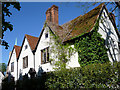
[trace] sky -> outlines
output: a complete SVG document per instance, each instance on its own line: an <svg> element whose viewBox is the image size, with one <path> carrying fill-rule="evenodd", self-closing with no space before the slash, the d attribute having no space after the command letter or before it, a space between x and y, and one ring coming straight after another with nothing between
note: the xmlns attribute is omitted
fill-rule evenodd
<svg viewBox="0 0 120 90"><path fill-rule="evenodd" d="M6 50L3 46L2 49L2 63L6 63L7 65L9 58L9 52L12 51L14 44L15 46L15 41L17 37L17 45L20 46L21 46L24 38L25 33L26 34L34 36L39 37L41 31L43 27L44 23L46 19L46 15L45 14L46 10L52 6L53 5L55 5L59 7L59 12L58 10L59 16L59 25L61 25L81 15L84 15L86 11L90 11L91 10L99 4L94 5L96 6L92 6L89 8L84 8L86 7L90 5L91 5L91 3L69 2L62 2L64 3L58 2L20 2L21 9L22 10L18 11L14 8L12 6L9 8L12 13L11 17L6 17L6 19L8 22L9 20L12 25L13 23L13 31L10 32L8 29L4 34L5 35L4 38L9 44L9 48L7 49ZM86 6L83 6L84 5Z"/></svg>

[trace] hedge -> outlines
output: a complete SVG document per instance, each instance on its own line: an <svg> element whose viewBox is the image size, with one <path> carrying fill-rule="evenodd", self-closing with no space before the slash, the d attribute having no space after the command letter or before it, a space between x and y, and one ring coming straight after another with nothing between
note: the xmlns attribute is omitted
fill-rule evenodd
<svg viewBox="0 0 120 90"><path fill-rule="evenodd" d="M89 88L120 88L120 62L116 62L111 65L111 64L109 61L108 63L100 64L101 63L96 64L92 64L77 68L65 69L61 71L57 71L51 72L45 74L40 77L37 77L33 79L28 79L21 81L17 81L17 83L16 85L12 85L16 87L16 90L25 90L29 89L33 90L46 89L72 89ZM7 89L10 90L14 90L12 89Z"/></svg>

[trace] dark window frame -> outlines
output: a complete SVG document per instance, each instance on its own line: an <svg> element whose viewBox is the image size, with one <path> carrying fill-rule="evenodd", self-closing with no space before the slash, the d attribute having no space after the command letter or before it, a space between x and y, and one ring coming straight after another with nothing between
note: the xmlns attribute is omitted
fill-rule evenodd
<svg viewBox="0 0 120 90"><path fill-rule="evenodd" d="M23 69L28 68L28 56L27 56L23 58Z"/></svg>
<svg viewBox="0 0 120 90"><path fill-rule="evenodd" d="M48 33L49 32L45 33L45 39L48 38Z"/></svg>
<svg viewBox="0 0 120 90"><path fill-rule="evenodd" d="M28 47L28 45L25 45L25 51Z"/></svg>
<svg viewBox="0 0 120 90"><path fill-rule="evenodd" d="M41 50L41 64L44 64L49 62L49 47L46 48Z"/></svg>
<svg viewBox="0 0 120 90"><path fill-rule="evenodd" d="M11 72L14 72L14 62L12 62L11 65Z"/></svg>

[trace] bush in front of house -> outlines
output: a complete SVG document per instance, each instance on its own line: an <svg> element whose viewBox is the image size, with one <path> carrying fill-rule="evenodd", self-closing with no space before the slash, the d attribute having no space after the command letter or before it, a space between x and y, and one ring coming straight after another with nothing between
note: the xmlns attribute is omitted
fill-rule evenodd
<svg viewBox="0 0 120 90"><path fill-rule="evenodd" d="M44 74L40 77L37 77L30 79L18 80L16 86L16 90L41 90L39 89L43 90L47 88L45 88L46 74Z"/></svg>
<svg viewBox="0 0 120 90"><path fill-rule="evenodd" d="M16 85L8 83L9 82L3 82L3 86L4 86L3 90L13 90L11 87L11 89L7 87L13 86L16 87L16 90L38 90L43 89L41 90L48 89L72 89L89 88L120 88L120 62L116 62L112 64L109 61L108 63L100 64L101 63L96 63L84 66L84 67L73 68L69 69L64 69L60 71L49 72L44 74L40 77L36 77L32 79L26 79L22 81L18 80ZM7 88L9 89L6 89Z"/></svg>
<svg viewBox="0 0 120 90"><path fill-rule="evenodd" d="M5 78L2 82L2 90L14 90L15 86L15 82L12 80L8 82L8 78Z"/></svg>
<svg viewBox="0 0 120 90"><path fill-rule="evenodd" d="M46 83L46 87L50 89L71 89L88 88L116 88L120 87L120 62L117 62L112 65L111 64L109 61L108 63L100 64L101 63L92 64L84 66L84 67L71 69L60 71L48 73L48 78L46 82L44 83Z"/></svg>
<svg viewBox="0 0 120 90"><path fill-rule="evenodd" d="M47 74L48 78L47 81L44 83L46 83L46 87L50 89L67 89L65 88L70 89L77 89L81 87L82 85L81 80L79 80L83 77L81 77L81 73L79 72L81 72L81 68L75 68L73 69L66 69L59 71L58 71L47 73L48 75Z"/></svg>

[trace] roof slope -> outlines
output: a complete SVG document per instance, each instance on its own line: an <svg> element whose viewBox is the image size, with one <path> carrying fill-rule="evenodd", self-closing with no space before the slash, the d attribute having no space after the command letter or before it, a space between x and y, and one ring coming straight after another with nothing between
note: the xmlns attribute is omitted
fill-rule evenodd
<svg viewBox="0 0 120 90"><path fill-rule="evenodd" d="M27 39L32 51L34 50L38 40L38 37L36 37L25 34L25 36Z"/></svg>
<svg viewBox="0 0 120 90"><path fill-rule="evenodd" d="M95 24L97 20L101 10L102 10L102 8L104 4L103 2L102 4L101 4L95 8L84 15L82 17L81 15L71 21L68 22L60 26L58 25L53 24L49 22L47 22L48 25L55 34L59 36L59 37L62 41L63 42L70 40L71 40L71 39L83 34L91 31Z"/></svg>
<svg viewBox="0 0 120 90"><path fill-rule="evenodd" d="M16 56L16 60L18 58L20 51L21 47L16 45L14 45L14 46L11 53L9 59L7 67L9 65L11 57L12 57L12 54L15 48Z"/></svg>
<svg viewBox="0 0 120 90"><path fill-rule="evenodd" d="M60 36L58 37L62 40L63 39L65 34L67 34L68 31L64 29L63 28L63 27L57 24L53 24L52 22L46 22L47 24L51 29L55 35Z"/></svg>
<svg viewBox="0 0 120 90"><path fill-rule="evenodd" d="M20 50L21 47L16 45L14 45L15 50L16 54L16 58L18 58L18 57Z"/></svg>

